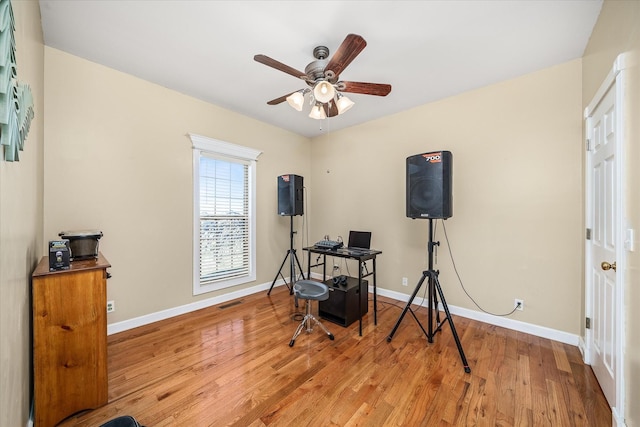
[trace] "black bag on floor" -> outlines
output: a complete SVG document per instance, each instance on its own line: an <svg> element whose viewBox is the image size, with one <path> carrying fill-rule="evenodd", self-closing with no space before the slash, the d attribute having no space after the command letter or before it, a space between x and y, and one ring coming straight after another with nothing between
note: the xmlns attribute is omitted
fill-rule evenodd
<svg viewBox="0 0 640 427"><path fill-rule="evenodd" d="M104 423L99 427L144 427L136 421L133 417L129 416L121 416Z"/></svg>

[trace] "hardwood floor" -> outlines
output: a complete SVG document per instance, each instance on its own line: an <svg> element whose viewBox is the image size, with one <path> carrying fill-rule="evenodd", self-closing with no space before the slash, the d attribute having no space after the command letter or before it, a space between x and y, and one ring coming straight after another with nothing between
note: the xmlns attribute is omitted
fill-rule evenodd
<svg viewBox="0 0 640 427"><path fill-rule="evenodd" d="M390 343L386 340L403 308L402 304L383 297L378 298L378 326L373 325L372 304L363 320L363 337L358 337L358 321L347 328L323 321L336 338L332 341L316 327L310 335L303 331L292 348L287 345L299 321L291 318L304 309L304 303L297 309L286 287L278 287L268 296L262 293L110 336L108 340L109 402L106 406L69 417L61 426L96 426L119 415L131 415L146 426L445 426L611 426L611 412L589 366L584 365L576 347L456 316L454 322L471 369L470 375L464 372L451 330L446 323L430 344L410 314L405 317ZM419 308L417 315L426 326L426 308Z"/></svg>

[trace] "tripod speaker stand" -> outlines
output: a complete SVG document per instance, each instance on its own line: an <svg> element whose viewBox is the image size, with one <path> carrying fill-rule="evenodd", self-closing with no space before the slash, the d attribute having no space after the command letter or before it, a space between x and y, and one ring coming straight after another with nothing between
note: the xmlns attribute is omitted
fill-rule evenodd
<svg viewBox="0 0 640 427"><path fill-rule="evenodd" d="M440 331L445 321L448 321L454 337L463 366L466 373L472 372L469 367L461 344L447 305L441 285L438 278L439 272L433 269L433 258L434 246L439 245L439 242L433 242L433 219L429 217L428 267L428 270L424 271L412 294L387 339L390 342L407 312L411 313L418 325L425 335L429 343L433 343L433 338L436 332ZM428 278L428 332L422 325L411 308L412 303L424 282ZM441 302L445 312L446 318L441 322L439 311L436 312L435 329L434 328L433 309L438 310L438 305L437 294L439 294Z"/></svg>
<svg viewBox="0 0 640 427"><path fill-rule="evenodd" d="M271 285L267 295L270 295L271 292L279 275L285 283L289 290L290 295L293 294L293 286L297 280L296 267L297 264L298 269L303 280L304 280L304 276L300 262L296 254L296 250L294 248L294 235L295 233L293 229L293 216L290 216L290 248L287 252L277 273ZM289 258L290 262L290 284L286 283L286 280L282 274L282 270L288 258Z"/></svg>

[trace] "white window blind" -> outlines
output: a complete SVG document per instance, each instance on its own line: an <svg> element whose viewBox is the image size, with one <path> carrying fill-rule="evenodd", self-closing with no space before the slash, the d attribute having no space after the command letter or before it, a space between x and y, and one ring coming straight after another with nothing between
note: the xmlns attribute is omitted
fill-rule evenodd
<svg viewBox="0 0 640 427"><path fill-rule="evenodd" d="M199 216L200 226L200 285L207 284L226 279L249 275L250 267L249 242L250 242L248 168L247 164L200 156L200 212Z"/></svg>
<svg viewBox="0 0 640 427"><path fill-rule="evenodd" d="M190 134L194 151L193 159L194 173L194 295L221 289L255 280L255 215L256 159L262 152L253 149L196 135Z"/></svg>

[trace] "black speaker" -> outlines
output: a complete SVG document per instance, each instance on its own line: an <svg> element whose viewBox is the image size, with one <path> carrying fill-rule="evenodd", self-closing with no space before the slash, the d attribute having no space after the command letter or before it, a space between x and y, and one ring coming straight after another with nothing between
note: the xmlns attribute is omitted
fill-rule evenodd
<svg viewBox="0 0 640 427"><path fill-rule="evenodd" d="M303 215L303 177L301 176L290 174L278 176L278 214L284 216L290 216Z"/></svg>
<svg viewBox="0 0 640 427"><path fill-rule="evenodd" d="M440 151L414 155L406 158L406 216L410 218L448 218L452 216L453 212L452 179L452 154L448 151Z"/></svg>

